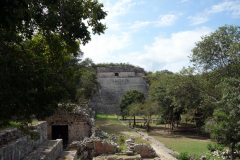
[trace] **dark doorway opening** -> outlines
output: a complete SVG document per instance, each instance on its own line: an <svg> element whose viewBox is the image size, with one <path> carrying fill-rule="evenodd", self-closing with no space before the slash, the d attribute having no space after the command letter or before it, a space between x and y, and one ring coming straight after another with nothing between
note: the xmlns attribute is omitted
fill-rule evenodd
<svg viewBox="0 0 240 160"><path fill-rule="evenodd" d="M63 141L63 145L67 145L68 141L68 125L52 125L52 139L54 140L58 139L62 139Z"/></svg>
<svg viewBox="0 0 240 160"><path fill-rule="evenodd" d="M115 73L115 76L119 76L119 74L117 73Z"/></svg>

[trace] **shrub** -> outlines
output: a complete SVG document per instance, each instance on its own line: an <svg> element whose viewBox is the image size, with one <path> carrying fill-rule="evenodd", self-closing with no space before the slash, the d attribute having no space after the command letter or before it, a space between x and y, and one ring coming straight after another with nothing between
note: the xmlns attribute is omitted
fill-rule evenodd
<svg viewBox="0 0 240 160"><path fill-rule="evenodd" d="M121 136L121 138L120 136L117 140L117 144L119 145L121 151L125 151L127 149L127 145L125 141L130 138L128 137Z"/></svg>
<svg viewBox="0 0 240 160"><path fill-rule="evenodd" d="M239 141L236 145L236 150L238 150L239 152L240 148L240 143Z"/></svg>
<svg viewBox="0 0 240 160"><path fill-rule="evenodd" d="M179 159L182 160L190 160L190 158L188 154L188 152L181 152L179 156Z"/></svg>
<svg viewBox="0 0 240 160"><path fill-rule="evenodd" d="M223 151L224 147L224 145L220 144L215 144L215 149L221 151Z"/></svg>
<svg viewBox="0 0 240 160"><path fill-rule="evenodd" d="M158 118L156 122L156 125L165 124L165 120L161 118Z"/></svg>
<svg viewBox="0 0 240 160"><path fill-rule="evenodd" d="M214 146L210 143L207 144L207 149L211 152L215 151Z"/></svg>
<svg viewBox="0 0 240 160"><path fill-rule="evenodd" d="M224 147L222 144L215 144L213 145L210 143L208 144L207 145L208 150L212 152L217 150L222 151L223 151Z"/></svg>

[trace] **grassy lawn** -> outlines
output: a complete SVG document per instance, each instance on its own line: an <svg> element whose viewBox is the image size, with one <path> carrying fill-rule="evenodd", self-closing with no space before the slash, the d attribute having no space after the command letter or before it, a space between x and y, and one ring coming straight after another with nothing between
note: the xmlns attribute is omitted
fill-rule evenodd
<svg viewBox="0 0 240 160"><path fill-rule="evenodd" d="M10 122L10 125L8 126L2 127L1 126L0 131L7 129L11 129L16 128L20 125L20 123L14 122ZM38 123L38 121L33 121L32 124ZM31 124L31 123L30 122L30 124Z"/></svg>
<svg viewBox="0 0 240 160"><path fill-rule="evenodd" d="M122 124L115 116L116 115L109 115L101 114L97 114L96 117L96 127L98 127L103 131L109 134L124 135L132 136L131 135L138 137L138 134L132 131Z"/></svg>
<svg viewBox="0 0 240 160"><path fill-rule="evenodd" d="M148 134L150 135L171 149L176 151L180 153L183 152L188 152L188 154L199 158L203 155L207 155L206 153L208 152L207 145L209 143L210 143L214 144L215 142L208 137L201 135L197 135L197 133L193 130L185 130L184 132L185 124L184 127L182 125L182 130L178 132L177 131L172 133L170 132L164 131L164 125L158 125L160 126L159 129L155 129ZM210 155L211 159L214 159L218 160L218 158L216 157L211 156Z"/></svg>
<svg viewBox="0 0 240 160"><path fill-rule="evenodd" d="M160 116L157 115L154 115L153 114L152 119L156 119ZM135 116L135 120L136 119L143 119L142 116ZM130 116L126 117L126 119L133 119L134 117L133 116ZM118 116L119 119L122 119L122 116Z"/></svg>

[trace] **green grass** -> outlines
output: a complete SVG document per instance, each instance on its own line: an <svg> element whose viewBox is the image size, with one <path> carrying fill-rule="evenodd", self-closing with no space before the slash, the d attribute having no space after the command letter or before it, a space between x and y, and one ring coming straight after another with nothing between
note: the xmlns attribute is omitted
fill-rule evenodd
<svg viewBox="0 0 240 160"><path fill-rule="evenodd" d="M0 131L7 129L11 129L16 128L20 125L20 123L14 122L11 121L9 126L0 127ZM33 122L29 124L34 124L39 122L37 121L33 121Z"/></svg>
<svg viewBox="0 0 240 160"><path fill-rule="evenodd" d="M132 136L131 135L138 137L139 135L136 133L132 131L122 124L115 116L116 115L109 115L101 114L97 114L96 117L96 127L98 127L103 131L109 134L122 135Z"/></svg>
<svg viewBox="0 0 240 160"><path fill-rule="evenodd" d="M143 119L142 116L135 116L135 120L136 119ZM133 116L130 116L126 117L126 119L133 119L134 117ZM155 119L159 117L158 115L153 115L152 118ZM119 119L122 119L122 116L118 116Z"/></svg>
<svg viewBox="0 0 240 160"><path fill-rule="evenodd" d="M201 158L201 156L206 155L208 151L207 146L208 143L212 143L214 144L215 142L207 138L193 134L183 134L163 132L164 131L158 132L152 132L152 131L148 134L161 142L169 148L176 151L180 153L183 152L188 152L188 155ZM210 156L211 158L211 160L214 159L218 160L218 158L216 157ZM163 127L165 125L159 125Z"/></svg>
<svg viewBox="0 0 240 160"><path fill-rule="evenodd" d="M10 129L17 128L20 124L21 123L12 122L11 121L9 126L5 126L0 128L0 132L1 130Z"/></svg>

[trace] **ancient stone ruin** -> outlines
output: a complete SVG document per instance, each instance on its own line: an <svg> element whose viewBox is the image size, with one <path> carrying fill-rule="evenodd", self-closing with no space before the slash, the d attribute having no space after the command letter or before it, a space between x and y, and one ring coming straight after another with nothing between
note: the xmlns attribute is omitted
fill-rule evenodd
<svg viewBox="0 0 240 160"><path fill-rule="evenodd" d="M120 101L123 97L123 96L128 90L132 90L135 89L140 91L144 93L145 97L147 97L148 90L148 86L144 80L143 80L142 76L145 76L145 73L143 69L131 66L109 66L107 67L97 67L98 82L100 83L101 87L99 91L93 95L92 99L89 103L89 107L93 109L96 113L109 114L118 114L119 116L119 105Z"/></svg>
<svg viewBox="0 0 240 160"><path fill-rule="evenodd" d="M59 139L63 139L63 144L65 145L70 143L74 141L78 141L82 140L86 137L90 137L94 132L95 120L94 121L95 112L90 109L86 110L80 109L82 108L79 108L75 109L71 112L70 113L66 111L61 110L57 112L52 116L49 117L44 120L47 121L47 135L48 139L52 140Z"/></svg>

